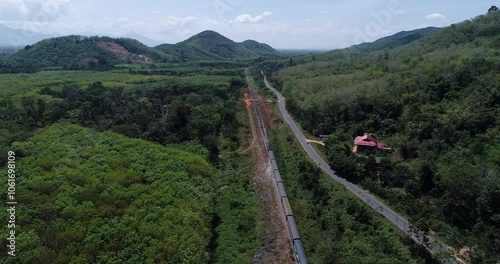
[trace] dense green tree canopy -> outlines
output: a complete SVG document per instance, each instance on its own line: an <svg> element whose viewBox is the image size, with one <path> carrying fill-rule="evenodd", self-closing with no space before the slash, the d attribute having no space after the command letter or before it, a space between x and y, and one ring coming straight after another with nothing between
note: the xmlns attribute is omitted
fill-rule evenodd
<svg viewBox="0 0 500 264"><path fill-rule="evenodd" d="M427 37L390 50L361 53L355 49L347 49L316 56L316 61L288 68L272 74L273 82L280 88L287 99L287 107L307 131L317 136L323 134L331 135L326 150L332 167L347 177L387 200L393 206L410 216L410 220L426 231L437 232L448 244L458 247L473 246L472 258L474 263L495 263L499 261L500 207L492 199L500 193L499 169L500 163L492 155L498 154L500 127L500 85L500 56L499 52L500 12L491 12L486 15L445 28ZM367 152L362 155L353 155L352 150L354 138L367 133L374 135L393 148L392 152ZM261 64L264 69L283 68L284 62L268 62ZM382 164L377 164L363 156L384 156Z"/></svg>
<svg viewBox="0 0 500 264"><path fill-rule="evenodd" d="M200 156L140 140L132 139L108 132L100 133L74 125L59 123L38 131L30 141L17 143L12 146L18 156L18 202L22 205L18 211L18 252L16 261L36 263L141 263L203 263L208 261L207 247L211 237L210 225L214 192L209 180L215 170ZM2 243L5 247L6 226L2 226ZM6 220L6 211L1 211L1 218ZM15 263L10 258L3 263ZM4 181L1 188L7 188Z"/></svg>

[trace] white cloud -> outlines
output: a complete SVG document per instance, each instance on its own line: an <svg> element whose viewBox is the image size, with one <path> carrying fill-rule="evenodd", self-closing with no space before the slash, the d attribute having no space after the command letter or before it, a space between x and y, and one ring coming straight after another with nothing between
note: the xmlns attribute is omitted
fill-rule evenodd
<svg viewBox="0 0 500 264"><path fill-rule="evenodd" d="M71 3L71 0L42 0L40 4L42 10L48 14L49 15L55 15L61 12L66 11ZM34 1L37 2L39 1Z"/></svg>
<svg viewBox="0 0 500 264"><path fill-rule="evenodd" d="M235 18L235 22L240 23L259 23L263 21L265 17L271 16L272 14L272 12L264 12L260 15L258 15L254 17L248 14L244 14L240 15Z"/></svg>
<svg viewBox="0 0 500 264"><path fill-rule="evenodd" d="M306 21L304 22L312 22L313 20L314 19L308 18L304 20Z"/></svg>
<svg viewBox="0 0 500 264"><path fill-rule="evenodd" d="M6 21L12 21L41 22L53 21L57 19L68 10L71 2L70 0L0 0L0 17Z"/></svg>
<svg viewBox="0 0 500 264"><path fill-rule="evenodd" d="M163 29L170 31L201 28L210 27L218 24L219 22L215 20L208 18L203 18L191 16L183 17L172 16L168 16L161 19L159 23Z"/></svg>
<svg viewBox="0 0 500 264"><path fill-rule="evenodd" d="M328 10L322 10L321 12L320 10L320 14L328 14Z"/></svg>
<svg viewBox="0 0 500 264"><path fill-rule="evenodd" d="M129 21L129 19L127 18L121 17L123 18L119 18L118 21L120 23L128 23Z"/></svg>
<svg viewBox="0 0 500 264"><path fill-rule="evenodd" d="M0 13L2 17L9 16L21 16L23 17L27 15L29 11L23 0L0 0Z"/></svg>
<svg viewBox="0 0 500 264"><path fill-rule="evenodd" d="M443 15L439 13L432 13L427 15L426 14L426 19L429 20L435 20L446 19L446 16Z"/></svg>

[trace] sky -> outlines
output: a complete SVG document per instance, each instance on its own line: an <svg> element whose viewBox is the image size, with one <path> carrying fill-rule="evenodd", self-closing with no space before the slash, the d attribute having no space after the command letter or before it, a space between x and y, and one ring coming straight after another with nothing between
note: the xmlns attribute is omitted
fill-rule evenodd
<svg viewBox="0 0 500 264"><path fill-rule="evenodd" d="M69 35L73 34L123 36L133 32L164 43L177 43L205 30L214 30L238 42L250 39L269 44L277 49L335 49L375 40L405 30L410 30L430 26L443 27L485 14L492 5L500 5L500 1L482 0L310 0L156 0L129 1L120 0L0 0L0 25L16 28L21 28L44 34Z"/></svg>

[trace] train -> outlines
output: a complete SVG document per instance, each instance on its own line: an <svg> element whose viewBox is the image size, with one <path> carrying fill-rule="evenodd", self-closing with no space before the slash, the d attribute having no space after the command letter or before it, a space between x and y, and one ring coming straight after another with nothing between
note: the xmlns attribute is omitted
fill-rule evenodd
<svg viewBox="0 0 500 264"><path fill-rule="evenodd" d="M291 207L288 200L287 195L283 181L280 173L278 167L272 148L268 145L267 147L268 155L276 182L278 193L280 197L281 203L284 210L289 232L292 240L295 256L298 264L306 264L308 263L307 259L299 233Z"/></svg>
<svg viewBox="0 0 500 264"><path fill-rule="evenodd" d="M288 227L291 238L296 259L298 264L307 264L308 262L298 230L293 213L290 206L287 196L284 184L283 183L274 154L274 152L271 147L267 138L267 134L265 126L261 116L257 101L254 105L255 112L259 122L259 125L261 129L262 137L264 141L264 145L267 149L268 155L276 182L278 193L279 194L282 206L284 209ZM253 99L253 93L252 96Z"/></svg>

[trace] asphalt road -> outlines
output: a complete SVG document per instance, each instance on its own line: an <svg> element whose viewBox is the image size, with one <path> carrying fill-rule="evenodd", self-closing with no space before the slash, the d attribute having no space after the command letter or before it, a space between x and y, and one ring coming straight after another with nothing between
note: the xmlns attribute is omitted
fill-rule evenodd
<svg viewBox="0 0 500 264"><path fill-rule="evenodd" d="M410 236L416 242L425 246L432 254L442 252L448 252L438 245L437 245L429 237L424 237L423 233L418 230L404 218L396 213L373 196L356 185L338 176L335 171L332 170L328 164L317 152L312 145L308 143L307 139L288 113L285 107L285 99L282 94L270 85L264 74L265 85L277 95L278 99L279 109L285 120L297 138L303 148L314 162L326 173L332 178L344 186L368 205L376 210L388 220ZM444 262L448 263L459 263L452 260Z"/></svg>

